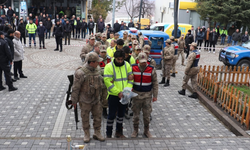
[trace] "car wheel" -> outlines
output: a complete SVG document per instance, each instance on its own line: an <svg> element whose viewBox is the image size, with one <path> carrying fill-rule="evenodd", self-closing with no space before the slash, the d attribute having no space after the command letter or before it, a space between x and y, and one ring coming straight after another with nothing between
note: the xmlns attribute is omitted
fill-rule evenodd
<svg viewBox="0 0 250 150"><path fill-rule="evenodd" d="M240 66L241 68L245 67L245 70L248 66L250 69L250 61L245 59L244 59L240 61L237 66Z"/></svg>

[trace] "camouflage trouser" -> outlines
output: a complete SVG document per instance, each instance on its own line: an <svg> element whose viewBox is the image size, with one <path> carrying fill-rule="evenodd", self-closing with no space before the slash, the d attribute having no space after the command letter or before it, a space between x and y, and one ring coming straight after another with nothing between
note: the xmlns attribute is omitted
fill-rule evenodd
<svg viewBox="0 0 250 150"><path fill-rule="evenodd" d="M191 82L193 89L194 92L197 92L197 75L199 71L199 68L197 67L193 67L195 68L191 68L188 74L184 76L183 81L182 89L186 89L187 88L187 84L190 78L191 80Z"/></svg>
<svg viewBox="0 0 250 150"><path fill-rule="evenodd" d="M163 73L163 77L167 78L169 81L170 77L170 70L172 66L172 64L165 64L165 68Z"/></svg>
<svg viewBox="0 0 250 150"><path fill-rule="evenodd" d="M101 102L102 100L102 108L108 108L108 101L107 96L108 94L106 86L102 89Z"/></svg>
<svg viewBox="0 0 250 150"><path fill-rule="evenodd" d="M172 66L172 73L175 73L176 71L175 66L176 68L176 62L178 58L178 56L176 55L174 55Z"/></svg>
<svg viewBox="0 0 250 150"><path fill-rule="evenodd" d="M143 113L143 118L144 126L149 126L150 120L150 115L152 111L152 102L151 104L152 98L150 97L148 98L138 99L138 97L134 97L136 98L133 98L132 104L133 118L133 123L135 128L138 128L139 124L139 118L141 109ZM139 96L142 97L144 96Z"/></svg>
<svg viewBox="0 0 250 150"><path fill-rule="evenodd" d="M93 117L93 126L95 130L100 130L101 128L101 123L102 109L100 101L96 102L98 103L93 104L89 104L81 102L79 102L81 111L82 122L83 130L89 130L90 128L89 120L89 116L90 112L92 113Z"/></svg>
<svg viewBox="0 0 250 150"><path fill-rule="evenodd" d="M178 50L178 59L180 54L181 55L182 65L184 62L184 58L185 58L184 54L184 50Z"/></svg>

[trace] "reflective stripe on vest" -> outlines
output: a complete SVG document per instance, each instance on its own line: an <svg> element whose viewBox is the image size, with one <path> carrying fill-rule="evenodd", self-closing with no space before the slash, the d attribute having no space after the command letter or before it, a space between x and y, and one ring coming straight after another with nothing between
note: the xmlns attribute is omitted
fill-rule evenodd
<svg viewBox="0 0 250 150"><path fill-rule="evenodd" d="M175 55L179 54L178 53L178 49L179 47L177 42L174 42Z"/></svg>
<svg viewBox="0 0 250 150"><path fill-rule="evenodd" d="M37 28L35 24L34 23L32 24L28 24L28 33L31 34L35 34L36 28Z"/></svg>
<svg viewBox="0 0 250 150"><path fill-rule="evenodd" d="M133 66L132 64L132 69L134 76L134 84L133 89L140 92L147 92L151 91L152 87L152 72L154 67L153 67L149 65L146 68L142 73L140 70L138 64L134 64Z"/></svg>
<svg viewBox="0 0 250 150"><path fill-rule="evenodd" d="M197 67L198 66L199 58L200 60L200 55L199 51L195 50L192 52L196 53L196 58L193 62L192 67Z"/></svg>
<svg viewBox="0 0 250 150"><path fill-rule="evenodd" d="M100 67L103 68L107 65L103 62L105 61L101 61L99 64ZM111 59L107 58L107 64L111 62Z"/></svg>

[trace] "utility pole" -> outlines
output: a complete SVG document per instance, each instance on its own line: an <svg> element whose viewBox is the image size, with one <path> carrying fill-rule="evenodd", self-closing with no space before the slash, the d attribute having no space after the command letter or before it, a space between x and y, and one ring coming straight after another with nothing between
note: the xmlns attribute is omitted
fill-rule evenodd
<svg viewBox="0 0 250 150"><path fill-rule="evenodd" d="M141 0L140 6L139 19L139 24L141 21L141 15L142 5L142 1L144 0ZM141 29L141 25L140 23L140 27Z"/></svg>
<svg viewBox="0 0 250 150"><path fill-rule="evenodd" d="M113 24L114 26L115 16L115 8L116 10L115 6L116 0L113 0L113 7L112 20L112 25L111 25L114 29Z"/></svg>
<svg viewBox="0 0 250 150"><path fill-rule="evenodd" d="M174 37L176 38L177 37L177 33L178 27L177 28L178 24L178 11L179 5L178 7L179 3L179 0L175 0L174 3Z"/></svg>

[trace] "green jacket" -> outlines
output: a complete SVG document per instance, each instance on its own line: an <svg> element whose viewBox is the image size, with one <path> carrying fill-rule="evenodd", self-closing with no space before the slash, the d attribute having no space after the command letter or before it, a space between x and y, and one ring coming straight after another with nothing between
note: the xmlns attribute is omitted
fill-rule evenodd
<svg viewBox="0 0 250 150"><path fill-rule="evenodd" d="M33 24L27 24L26 26L26 30L27 30L29 34L35 34L37 27L35 23L31 23Z"/></svg>

